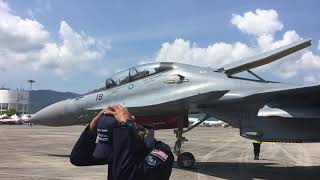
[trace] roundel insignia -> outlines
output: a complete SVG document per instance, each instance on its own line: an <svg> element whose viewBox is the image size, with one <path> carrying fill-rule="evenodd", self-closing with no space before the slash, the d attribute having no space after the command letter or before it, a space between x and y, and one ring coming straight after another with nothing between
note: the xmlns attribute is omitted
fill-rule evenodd
<svg viewBox="0 0 320 180"><path fill-rule="evenodd" d="M134 84L130 84L128 87L128 89L133 89L134 88Z"/></svg>
<svg viewBox="0 0 320 180"><path fill-rule="evenodd" d="M155 166L158 162L158 161L154 156L150 155L148 155L145 160L146 160L147 164L151 166Z"/></svg>

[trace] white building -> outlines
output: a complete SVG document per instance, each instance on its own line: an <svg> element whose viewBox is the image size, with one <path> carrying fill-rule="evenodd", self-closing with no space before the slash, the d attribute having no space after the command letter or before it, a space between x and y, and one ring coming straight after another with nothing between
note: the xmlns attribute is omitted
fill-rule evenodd
<svg viewBox="0 0 320 180"><path fill-rule="evenodd" d="M29 92L27 91L19 90L1 89L0 90L0 114L4 113L6 110L11 109L13 108L17 110L18 114L19 113L25 114L28 113L28 106Z"/></svg>

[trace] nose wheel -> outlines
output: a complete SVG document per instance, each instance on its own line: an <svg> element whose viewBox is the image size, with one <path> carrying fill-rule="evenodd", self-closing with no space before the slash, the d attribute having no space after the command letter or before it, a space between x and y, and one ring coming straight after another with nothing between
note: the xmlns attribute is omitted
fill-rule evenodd
<svg viewBox="0 0 320 180"><path fill-rule="evenodd" d="M188 141L187 140L186 138L182 136L182 132L179 132L179 130L176 131L177 140L174 147L174 153L178 156L177 159L178 166L182 168L191 168L193 167L195 163L195 159L192 153L188 152L183 152L181 147L184 141Z"/></svg>
<svg viewBox="0 0 320 180"><path fill-rule="evenodd" d="M193 167L195 163L195 159L193 155L189 152L183 152L182 149L182 144L188 140L184 137L183 136L184 131L183 130L183 119L178 121L178 127L174 132L176 135L177 140L176 141L174 147L174 153L178 156L177 159L177 163L179 167L184 168L189 168Z"/></svg>
<svg viewBox="0 0 320 180"><path fill-rule="evenodd" d="M179 118L178 123L178 128L174 130L174 132L176 135L176 139L177 139L174 146L174 153L178 156L177 161L179 167L184 168L189 168L193 167L195 163L195 159L192 153L188 152L183 152L182 149L182 144L187 140L184 136L183 138L183 133L185 133L191 130L196 127L203 122L209 118L210 118L210 116L206 114L204 117L195 124L191 126L185 130L183 129L184 117L182 116Z"/></svg>
<svg viewBox="0 0 320 180"><path fill-rule="evenodd" d="M192 153L188 152L183 152L181 147L184 141L188 141L187 140L186 138L182 136L182 132L178 132L180 131L178 130L174 133L176 133L177 139L174 148L174 153L178 156L177 159L178 166L182 168L189 168L193 167L195 163L195 159Z"/></svg>
<svg viewBox="0 0 320 180"><path fill-rule="evenodd" d="M193 167L195 163L195 159L192 153L188 152L184 152L182 153L181 153L178 155L177 162L179 166L179 167L184 168L189 168Z"/></svg>

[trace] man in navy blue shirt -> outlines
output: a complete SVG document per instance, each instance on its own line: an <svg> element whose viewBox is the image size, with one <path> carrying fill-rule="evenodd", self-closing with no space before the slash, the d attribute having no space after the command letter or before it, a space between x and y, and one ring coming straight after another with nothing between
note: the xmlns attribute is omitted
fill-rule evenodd
<svg viewBox="0 0 320 180"><path fill-rule="evenodd" d="M172 169L174 159L170 147L166 144L160 141L154 140L154 129L136 124L127 109L119 105L114 106L110 106L101 111L91 122L85 129L71 152L70 159L71 163L77 166L104 165L108 163L108 180L142 180L146 179L159 180L164 180L169 179Z"/></svg>

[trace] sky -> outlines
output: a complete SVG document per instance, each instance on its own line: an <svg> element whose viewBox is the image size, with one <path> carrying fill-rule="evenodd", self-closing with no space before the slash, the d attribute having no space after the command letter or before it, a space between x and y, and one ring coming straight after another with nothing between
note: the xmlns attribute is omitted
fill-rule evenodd
<svg viewBox="0 0 320 180"><path fill-rule="evenodd" d="M212 0L140 1L126 1L118 0L112 1L72 0L68 1L60 0L32 0L28 1L16 0L0 0L0 87L30 89L27 81L31 79L36 81L33 85L33 89L47 89L66 92L86 93L103 83L109 76L118 71L139 64L149 62L169 61L220 68L225 65L259 53L289 44L301 39L312 38L312 46L304 50L289 56L280 61L252 70L264 79L299 84L319 84L320 78L320 32L320 2L315 0L294 1L290 0L265 0L255 1L245 0L233 1L229 0L219 1Z"/></svg>

